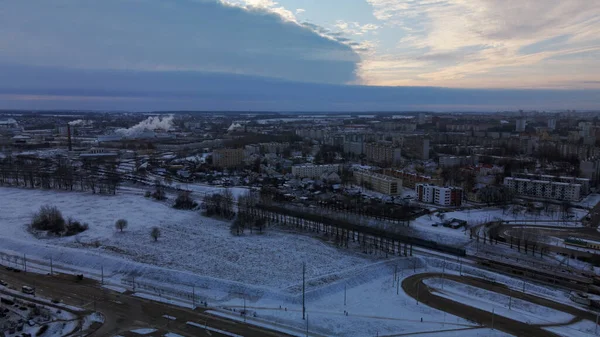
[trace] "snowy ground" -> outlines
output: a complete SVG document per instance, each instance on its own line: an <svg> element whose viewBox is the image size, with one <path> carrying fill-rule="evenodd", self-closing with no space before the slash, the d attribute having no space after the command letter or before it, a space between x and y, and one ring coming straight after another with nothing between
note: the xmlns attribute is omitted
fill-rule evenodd
<svg viewBox="0 0 600 337"><path fill-rule="evenodd" d="M563 323L570 321L573 317L572 315L541 306L533 303L507 296L483 289L450 280L438 278L434 278L423 281L431 288L435 288L434 292L440 296L445 297L470 306L479 308L486 311L515 320L530 324L540 324Z"/></svg>
<svg viewBox="0 0 600 337"><path fill-rule="evenodd" d="M423 305L418 305L393 282L393 271L397 264L402 278L410 275L417 260L417 272L441 271L440 259L390 258L384 259L338 248L317 238L269 229L262 235L231 236L228 223L203 217L197 211L181 211L170 208L167 204L143 198L143 190L132 188L122 189L115 197L80 193L0 188L1 208L5 209L0 218L0 251L20 256L26 253L31 265L53 258L55 268L73 268L86 271L89 276L99 278L101 267L106 281L112 283L112 287L127 287L120 283L122 279L132 277L164 287L177 287L189 292L194 284L196 294L207 298L210 306L240 310L245 296L249 310L264 324L284 325L293 330L304 331L306 322L301 319L301 266L304 261L307 267L307 309L311 331L322 336L371 336L422 332L435 337L434 331L449 330L442 336L505 336L495 331L474 327L471 323ZM90 230L71 238L36 238L25 229L32 215L43 204L55 205L66 215L90 224ZM121 234L114 229L114 222L120 218L128 219L129 227ZM159 226L163 232L157 243L152 241L149 231L152 226ZM442 228L460 238L462 231ZM551 297L562 297L547 290L538 290ZM448 262L447 272L458 266ZM155 296L138 292L138 296ZM426 270L424 261L432 267ZM237 314L226 310L223 314Z"/></svg>
<svg viewBox="0 0 600 337"><path fill-rule="evenodd" d="M175 210L164 204L135 195L121 194L114 196L104 196L91 194L5 188L0 188L0 199L9 211L0 220L1 240L18 241L34 246L52 245L83 249L96 253L122 257L135 261L175 269L184 270L216 278L281 289L296 284L301 278L301 262L307 262L307 278L312 279L371 263L367 258L353 254L346 254L318 240L306 236L285 234L268 230L262 235L231 236L228 223L200 216L198 212ZM25 229L31 218L31 214L45 204L55 205L67 216L89 223L90 229L74 237L37 239ZM123 233L117 232L113 223L120 218L128 219L129 225ZM149 234L152 226L158 226L163 233L157 242L153 242ZM27 254L35 255L36 248L24 250Z"/></svg>
<svg viewBox="0 0 600 337"><path fill-rule="evenodd" d="M600 327L599 329L594 322L588 320L584 320L570 325L565 326L553 327L546 328L544 329L555 333L565 337L586 337L597 336L597 332L600 331Z"/></svg>

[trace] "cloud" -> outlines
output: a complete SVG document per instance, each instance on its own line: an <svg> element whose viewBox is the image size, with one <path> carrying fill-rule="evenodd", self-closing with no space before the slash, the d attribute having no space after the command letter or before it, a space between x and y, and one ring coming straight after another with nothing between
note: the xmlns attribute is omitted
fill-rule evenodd
<svg viewBox="0 0 600 337"><path fill-rule="evenodd" d="M363 35L370 32L373 32L380 28L379 26L371 23L367 24L361 24L357 22L347 22L343 20L337 20L334 26L338 29L343 33L347 35Z"/></svg>
<svg viewBox="0 0 600 337"><path fill-rule="evenodd" d="M65 109L126 110L143 111L172 110L303 111L350 111L451 110L544 109L596 109L600 104L600 90L486 90L421 87L384 87L322 84L294 82L246 75L204 73L198 72L58 69L49 67L29 67L0 64L0 73L13 79L11 83L0 86L0 107L7 109ZM406 68L417 67L419 64L405 64ZM389 62L399 62L391 58ZM13 77L18 72L21 77Z"/></svg>
<svg viewBox="0 0 600 337"><path fill-rule="evenodd" d="M296 9L295 14L296 12L296 15L302 14L302 13L306 12L306 10L301 8L297 8L299 9Z"/></svg>
<svg viewBox="0 0 600 337"><path fill-rule="evenodd" d="M42 1L24 0L4 4L0 13L0 62L6 64L21 64L62 68L155 71L204 71L267 76L299 81L308 81L328 83L347 83L356 80L355 72L359 57L349 46L318 34L294 22L284 9L269 0L254 0L252 6L242 8L209 0L149 1L125 0L70 0ZM1 76L0 86L12 79Z"/></svg>
<svg viewBox="0 0 600 337"><path fill-rule="evenodd" d="M412 74L411 78L415 80L423 79L431 83L461 85L473 75L483 74L498 75L508 68L535 66L555 57L600 50L600 2L585 0L524 0L367 0L373 8L373 14L385 27L402 32L397 56L412 59L429 60L429 64L420 71ZM563 67L577 68L577 61ZM541 76L536 79L543 85L545 79ZM371 78L371 82L377 82L377 78ZM597 72L589 76L600 76ZM551 74L555 69L548 69Z"/></svg>

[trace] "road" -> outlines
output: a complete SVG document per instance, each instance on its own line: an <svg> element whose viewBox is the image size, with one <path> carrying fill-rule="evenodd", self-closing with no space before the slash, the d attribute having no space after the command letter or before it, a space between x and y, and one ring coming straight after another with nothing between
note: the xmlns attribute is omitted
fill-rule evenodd
<svg viewBox="0 0 600 337"><path fill-rule="evenodd" d="M595 314L570 306L510 289L502 284L494 283L473 277L453 275L444 275L437 273L423 273L411 276L405 279L402 284L403 290L412 297L417 299L417 291L419 302L442 311L473 321L485 326L494 328L515 336L526 337L549 336L559 336L541 328L545 326L557 326L575 323L583 319L595 321ZM497 315L493 316L490 312L480 309L433 294L428 286L422 282L425 278L441 277L502 294L527 301L573 315L574 319L567 323L538 325L532 325Z"/></svg>
<svg viewBox="0 0 600 337"><path fill-rule="evenodd" d="M204 329L185 324L189 321L246 337L279 336L289 336L285 334L218 317L205 313L203 308L197 308L193 310L144 299L133 296L129 293L120 293L104 288L96 281L87 279L77 282L75 276L63 274L53 276L22 272L16 273L1 267L0 272L0 279L4 280L17 290L24 284L36 287L36 296L48 299L59 299L66 304L86 309L90 313L95 310L105 315L105 323L96 330L86 335L92 337L100 337L120 335L128 335L127 331L137 328L155 328L170 331L185 336L226 336L214 331L208 332ZM176 317L175 321L164 318L165 315Z"/></svg>

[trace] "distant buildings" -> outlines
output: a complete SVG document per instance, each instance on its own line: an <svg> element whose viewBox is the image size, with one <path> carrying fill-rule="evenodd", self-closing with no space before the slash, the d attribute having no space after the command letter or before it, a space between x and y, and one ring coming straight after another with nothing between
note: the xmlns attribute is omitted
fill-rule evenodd
<svg viewBox="0 0 600 337"><path fill-rule="evenodd" d="M298 165L292 166L292 175L301 178L308 178L315 179L320 177L325 174L334 173L339 173L340 168L340 164L314 165L306 164L308 165Z"/></svg>
<svg viewBox="0 0 600 337"><path fill-rule="evenodd" d="M416 184L420 183L435 184L441 184L442 180L438 178L434 178L425 175L421 175L417 173L400 170L391 169L387 168L389 169L384 169L383 173L390 176L402 179L402 186L407 188L414 189Z"/></svg>
<svg viewBox="0 0 600 337"><path fill-rule="evenodd" d="M463 194L463 189L455 187L443 187L427 184L420 183L416 185L415 189L417 196L417 200L426 203L431 203L442 206L459 206L462 204Z"/></svg>
<svg viewBox="0 0 600 337"><path fill-rule="evenodd" d="M401 152L400 148L395 147L391 144L379 143L369 143L365 145L365 151L366 159L369 161L380 164L388 164L386 165L396 164L400 163L401 159Z"/></svg>
<svg viewBox="0 0 600 337"><path fill-rule="evenodd" d="M212 154L213 166L221 168L227 168L236 167L242 165L244 158L244 149L238 148L240 149L215 149Z"/></svg>
<svg viewBox="0 0 600 337"><path fill-rule="evenodd" d="M478 164L478 156L439 156L439 166L445 168L453 167L468 166L466 165L474 166Z"/></svg>
<svg viewBox="0 0 600 337"><path fill-rule="evenodd" d="M413 158L423 160L429 160L430 144L430 139L422 135L408 135L401 137L400 142L401 148L404 156L408 158Z"/></svg>
<svg viewBox="0 0 600 337"><path fill-rule="evenodd" d="M518 132L524 132L527 124L526 119L517 119L516 122L515 131Z"/></svg>
<svg viewBox="0 0 600 337"><path fill-rule="evenodd" d="M364 170L354 171L354 179L357 184L362 186L368 189L372 190L388 195L397 195L401 193L402 180L397 178L392 177L382 174Z"/></svg>
<svg viewBox="0 0 600 337"><path fill-rule="evenodd" d="M583 195L589 193L589 179L568 177L560 177L545 175L529 175L525 174L520 177L508 177L504 178L504 185L517 194L539 198L543 198L570 201L577 201L581 199Z"/></svg>

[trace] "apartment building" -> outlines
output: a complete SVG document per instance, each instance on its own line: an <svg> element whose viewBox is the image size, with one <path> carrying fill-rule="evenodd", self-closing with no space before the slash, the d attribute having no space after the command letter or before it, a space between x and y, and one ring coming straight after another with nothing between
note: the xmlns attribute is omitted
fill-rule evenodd
<svg viewBox="0 0 600 337"><path fill-rule="evenodd" d="M414 189L417 183L422 183L438 185L442 184L442 179L438 178L432 178L431 176L421 175L417 173L400 170L390 169L392 168L384 169L383 174L394 177L402 179L402 186L407 188Z"/></svg>
<svg viewBox="0 0 600 337"><path fill-rule="evenodd" d="M439 167L452 167L465 166L469 165L474 166L478 164L478 156L439 156Z"/></svg>
<svg viewBox="0 0 600 337"><path fill-rule="evenodd" d="M581 176L585 178L590 179L590 183L594 186L596 186L600 180L600 157L591 157L584 160L580 161L580 172Z"/></svg>
<svg viewBox="0 0 600 337"><path fill-rule="evenodd" d="M430 144L430 139L423 135L408 135L402 136L399 140L404 156L410 158L414 158L424 160L429 160Z"/></svg>
<svg viewBox="0 0 600 337"><path fill-rule="evenodd" d="M396 164L400 163L401 159L401 149L393 146L392 144L380 143L367 143L365 146L365 150L366 160L381 164Z"/></svg>
<svg viewBox="0 0 600 337"><path fill-rule="evenodd" d="M581 185L580 192L582 196L590 193L590 179L586 178L582 178L567 176L542 175L538 174L524 173L513 173L511 177L518 178L555 182L568 183L573 184L577 184Z"/></svg>
<svg viewBox="0 0 600 337"><path fill-rule="evenodd" d="M417 200L426 203L431 203L442 206L459 206L462 204L463 194L463 189L456 187L444 187L427 184L420 183L415 186L415 190L417 195Z"/></svg>
<svg viewBox="0 0 600 337"><path fill-rule="evenodd" d="M507 177L504 180L504 185L518 195L531 196L531 197L544 198L559 200L576 201L580 200L582 196L581 189L581 184L561 182L545 180L539 180L523 178Z"/></svg>
<svg viewBox="0 0 600 337"><path fill-rule="evenodd" d="M244 149L241 148L237 149L229 149L226 148L222 149L215 149L212 154L213 166L223 168L228 168L232 167L241 166L243 162L244 156Z"/></svg>
<svg viewBox="0 0 600 337"><path fill-rule="evenodd" d="M298 165L292 166L292 175L301 178L312 178L310 179L320 178L324 174L335 173L339 173L340 169L340 165L338 164L313 165L308 164L306 165Z"/></svg>
<svg viewBox="0 0 600 337"><path fill-rule="evenodd" d="M368 189L376 191L391 196L400 194L402 184L402 180L397 178L382 174L364 170L358 170L353 173L355 182L360 185Z"/></svg>

